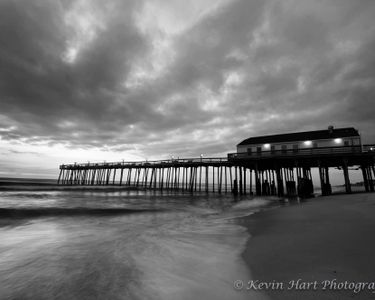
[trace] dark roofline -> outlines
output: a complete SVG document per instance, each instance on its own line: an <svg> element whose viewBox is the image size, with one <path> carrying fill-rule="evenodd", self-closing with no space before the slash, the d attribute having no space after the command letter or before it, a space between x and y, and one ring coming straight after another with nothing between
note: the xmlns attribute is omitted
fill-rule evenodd
<svg viewBox="0 0 375 300"><path fill-rule="evenodd" d="M310 140L314 140L327 139L348 137L355 136L360 136L357 130L352 127L346 128L328 129L324 130L312 131L292 133L282 134L263 136L251 137L240 142L237 146L253 144L276 143L289 142Z"/></svg>

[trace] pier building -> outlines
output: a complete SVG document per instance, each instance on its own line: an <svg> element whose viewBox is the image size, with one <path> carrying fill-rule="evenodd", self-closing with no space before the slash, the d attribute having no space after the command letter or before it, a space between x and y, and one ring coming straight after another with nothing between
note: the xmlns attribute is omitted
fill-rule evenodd
<svg viewBox="0 0 375 300"><path fill-rule="evenodd" d="M294 155L298 153L307 154L322 153L326 152L333 153L337 152L341 153L348 152L357 152L361 151L361 138L359 132L353 128L340 128L336 129L332 126L329 126L327 130L310 131L304 132L292 133L251 137L244 140L237 145L237 154L243 156L249 156L284 155L289 154Z"/></svg>

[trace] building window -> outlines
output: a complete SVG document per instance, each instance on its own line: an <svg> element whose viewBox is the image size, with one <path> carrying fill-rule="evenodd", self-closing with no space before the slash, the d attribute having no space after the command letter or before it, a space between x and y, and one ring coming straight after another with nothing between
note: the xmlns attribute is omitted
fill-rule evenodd
<svg viewBox="0 0 375 300"><path fill-rule="evenodd" d="M275 152L275 147L273 144L271 147L271 154L274 154Z"/></svg>
<svg viewBox="0 0 375 300"><path fill-rule="evenodd" d="M335 144L342 144L343 141L342 138L335 138L334 141Z"/></svg>
<svg viewBox="0 0 375 300"><path fill-rule="evenodd" d="M286 153L287 151L287 145L282 145L281 147L282 153Z"/></svg>
<svg viewBox="0 0 375 300"><path fill-rule="evenodd" d="M252 148L248 148L247 151L247 153L250 157L252 154Z"/></svg>
<svg viewBox="0 0 375 300"><path fill-rule="evenodd" d="M299 149L298 144L294 144L293 147L293 151L294 153L298 152L298 147Z"/></svg>
<svg viewBox="0 0 375 300"><path fill-rule="evenodd" d="M259 155L262 151L262 147L257 147L256 150L257 148L257 152Z"/></svg>
<svg viewBox="0 0 375 300"><path fill-rule="evenodd" d="M317 148L318 147L318 143L316 142L314 142L313 145L314 148Z"/></svg>
<svg viewBox="0 0 375 300"><path fill-rule="evenodd" d="M350 146L349 141L345 140L344 142L344 146Z"/></svg>

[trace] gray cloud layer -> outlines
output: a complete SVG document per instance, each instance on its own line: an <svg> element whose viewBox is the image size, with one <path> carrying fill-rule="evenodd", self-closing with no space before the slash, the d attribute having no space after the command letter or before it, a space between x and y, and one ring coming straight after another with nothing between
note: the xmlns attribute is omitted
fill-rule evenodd
<svg viewBox="0 0 375 300"><path fill-rule="evenodd" d="M375 55L373 50L375 45L375 2L371 0L281 1L240 0L231 2L208 13L173 37L161 29L156 29L150 33L140 28L137 17L147 3L139 1L91 1L88 7L72 1L3 0L0 5L0 135L2 139L65 144L85 148L107 146L119 151L137 149L146 156L165 156L172 152L183 155L218 154L232 150L241 139L254 135L325 128L329 124L340 126L354 126L360 129L366 142L374 142ZM88 13L100 19L90 25L95 29L83 31L67 17L74 9L78 15ZM158 47L168 61L158 74L153 65L152 54L158 51ZM68 44L83 41L77 55L70 63L66 58ZM125 84L136 77L137 66L145 66L149 72L157 75L140 77L137 84ZM170 38L171 46L165 50L154 41Z"/></svg>

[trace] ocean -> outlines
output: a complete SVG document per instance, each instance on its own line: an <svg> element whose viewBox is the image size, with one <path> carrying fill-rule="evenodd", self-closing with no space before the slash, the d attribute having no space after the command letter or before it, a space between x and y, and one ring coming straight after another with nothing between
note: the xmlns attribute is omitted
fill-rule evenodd
<svg viewBox="0 0 375 300"><path fill-rule="evenodd" d="M251 278L251 273L240 256L251 234L237 222L238 218L252 214L260 209L276 205L278 201L272 198L258 198L249 196L235 197L231 195L148 190L113 187L57 186L53 180L17 180L1 180L0 188L0 299L248 299L250 292L242 293L233 289L233 282L240 278Z"/></svg>

